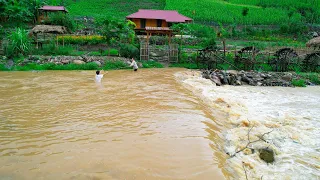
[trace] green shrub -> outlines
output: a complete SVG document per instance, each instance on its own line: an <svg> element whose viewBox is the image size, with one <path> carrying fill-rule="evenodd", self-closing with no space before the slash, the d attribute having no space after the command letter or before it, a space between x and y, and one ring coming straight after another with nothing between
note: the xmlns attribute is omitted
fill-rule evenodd
<svg viewBox="0 0 320 180"><path fill-rule="evenodd" d="M272 66L271 66L268 64L262 64L255 69L260 72L267 71L272 71L273 70Z"/></svg>
<svg viewBox="0 0 320 180"><path fill-rule="evenodd" d="M10 57L14 57L20 55L27 55L30 50L31 45L31 41L26 30L20 28L16 28L13 32L12 30L10 37L9 35L9 44L7 50L6 55Z"/></svg>
<svg viewBox="0 0 320 180"><path fill-rule="evenodd" d="M23 66L15 66L13 69L13 70L20 71L40 70L95 70L99 68L99 66L95 63L77 64L76 64L58 65L53 63L49 63L41 65L39 64L34 63L30 63Z"/></svg>
<svg viewBox="0 0 320 180"><path fill-rule="evenodd" d="M203 43L202 42L203 46L203 47L212 49L216 49L217 47L216 42L214 37L209 38L205 39Z"/></svg>
<svg viewBox="0 0 320 180"><path fill-rule="evenodd" d="M122 61L106 61L105 66L103 68L104 70L119 69L128 69L130 68L129 65Z"/></svg>
<svg viewBox="0 0 320 180"><path fill-rule="evenodd" d="M8 71L10 69L6 68L6 66L4 64L0 64L0 71Z"/></svg>
<svg viewBox="0 0 320 180"><path fill-rule="evenodd" d="M121 44L120 47L120 56L128 58L138 58L139 56L139 49L133 45L129 44Z"/></svg>
<svg viewBox="0 0 320 180"><path fill-rule="evenodd" d="M292 82L293 87L294 86L301 87L306 87L305 80L301 79L293 79Z"/></svg>
<svg viewBox="0 0 320 180"><path fill-rule="evenodd" d="M97 51L93 51L88 54L91 56L100 56L101 54L101 53Z"/></svg>
<svg viewBox="0 0 320 180"><path fill-rule="evenodd" d="M53 25L57 25L64 26L68 28L68 30L73 31L75 30L75 24L73 19L68 15L64 13L54 13L50 14L48 19L43 22L46 24Z"/></svg>
<svg viewBox="0 0 320 180"><path fill-rule="evenodd" d="M154 61L141 61L143 68L163 68L164 67L161 63Z"/></svg>
<svg viewBox="0 0 320 180"><path fill-rule="evenodd" d="M64 46L56 46L54 42L51 43L47 45L44 45L42 49L33 49L32 52L33 54L40 55L72 55L74 50L74 49L71 45L67 45L63 47Z"/></svg>
<svg viewBox="0 0 320 180"><path fill-rule="evenodd" d="M320 74L318 73L298 73L302 78L306 79L315 84L320 85Z"/></svg>
<svg viewBox="0 0 320 180"><path fill-rule="evenodd" d="M181 53L181 55L179 57L179 63L187 63L188 61L188 54L186 53Z"/></svg>
<svg viewBox="0 0 320 180"><path fill-rule="evenodd" d="M104 51L103 55L108 56L106 55L114 56L118 56L119 54L118 50L116 49L111 49Z"/></svg>

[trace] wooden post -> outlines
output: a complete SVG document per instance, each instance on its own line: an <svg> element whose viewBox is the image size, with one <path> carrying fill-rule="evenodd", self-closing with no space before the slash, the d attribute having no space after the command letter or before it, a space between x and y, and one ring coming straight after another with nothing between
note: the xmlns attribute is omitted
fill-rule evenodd
<svg viewBox="0 0 320 180"><path fill-rule="evenodd" d="M39 47L37 35L38 37L37 33L35 37L36 39L36 49L40 48Z"/></svg>
<svg viewBox="0 0 320 180"><path fill-rule="evenodd" d="M58 36L56 34L56 45L58 48Z"/></svg>
<svg viewBox="0 0 320 180"><path fill-rule="evenodd" d="M252 59L252 70L254 70L254 66L256 62L255 61L255 54L256 56L255 51L255 46L253 46Z"/></svg>
<svg viewBox="0 0 320 180"><path fill-rule="evenodd" d="M146 45L146 56L147 56L146 60L149 60L149 36L151 36L151 33L149 32L147 32L147 36Z"/></svg>

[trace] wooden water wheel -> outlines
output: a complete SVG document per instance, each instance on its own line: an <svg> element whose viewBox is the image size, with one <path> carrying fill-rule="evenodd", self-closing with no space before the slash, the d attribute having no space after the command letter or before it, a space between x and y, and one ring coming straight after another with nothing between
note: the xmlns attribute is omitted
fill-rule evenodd
<svg viewBox="0 0 320 180"><path fill-rule="evenodd" d="M320 71L320 52L314 52L316 53L307 54L304 60L303 61L303 66L305 70L314 72L319 71Z"/></svg>
<svg viewBox="0 0 320 180"><path fill-rule="evenodd" d="M235 57L235 63L236 65L239 69L250 70L254 69L255 61L255 57L259 50L252 46L250 46L248 47L242 48L237 54Z"/></svg>
<svg viewBox="0 0 320 180"><path fill-rule="evenodd" d="M217 67L217 63L218 63L216 58L214 58L217 51L216 49L211 47L209 47L199 50L198 49L197 63L199 68L199 63L200 63L207 66L208 69L216 68Z"/></svg>
<svg viewBox="0 0 320 180"><path fill-rule="evenodd" d="M283 71L288 71L289 67L290 64L295 63L295 62L298 57L298 55L293 49L289 48L284 48L277 51L276 52L274 56L277 58L273 61L272 62L275 67L276 72L277 71L280 71L285 72Z"/></svg>

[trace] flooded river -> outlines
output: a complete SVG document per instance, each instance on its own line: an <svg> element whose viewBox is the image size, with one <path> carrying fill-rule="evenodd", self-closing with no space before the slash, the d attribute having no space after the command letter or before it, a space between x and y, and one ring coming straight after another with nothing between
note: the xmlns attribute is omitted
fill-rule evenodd
<svg viewBox="0 0 320 180"><path fill-rule="evenodd" d="M221 113L209 109L196 97L175 80L174 73L185 70L177 69L153 69L134 72L130 70L116 71L110 71L103 79L101 84L95 84L94 79L95 71L54 71L32 72L0 72L0 179L224 179L229 177L225 171L226 155L221 151L223 144L220 135L221 127L218 122L224 120L225 116Z"/></svg>
<svg viewBox="0 0 320 180"><path fill-rule="evenodd" d="M234 179L252 179L267 179L278 180L282 179L299 180L303 179L310 180L320 180L320 86L316 86L303 88L267 87L237 86L227 86L217 87L209 80L202 78L199 72L193 71L185 71L176 74L177 78L183 83L185 87L191 91L200 98L212 109L219 109L227 113L227 120L223 121L224 130L219 133L224 139L224 147L222 151L234 156L227 159L225 168L232 174ZM275 157L275 162L268 164L260 159L258 150L265 149L273 150ZM248 145L249 140L256 143ZM236 152L247 147L248 148L238 153Z"/></svg>

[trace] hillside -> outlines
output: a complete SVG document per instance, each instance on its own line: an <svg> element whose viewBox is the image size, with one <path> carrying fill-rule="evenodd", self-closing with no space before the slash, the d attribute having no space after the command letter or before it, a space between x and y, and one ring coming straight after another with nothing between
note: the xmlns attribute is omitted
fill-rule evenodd
<svg viewBox="0 0 320 180"><path fill-rule="evenodd" d="M75 0L64 0L72 16L87 16L91 17L108 16L113 16L118 18L122 18L140 9L160 9L177 10L181 13L194 19L198 22L205 23L216 24L219 22L226 24L231 24L235 23L240 24L251 24L255 25L259 24L268 25L275 25L289 21L289 19L298 21L303 20L309 23L316 23L320 24L320 8L315 8L320 6L320 0L305 0L301 1L289 0L220 0ZM249 9L247 17L242 15L242 11L245 7ZM52 3L58 3L58 0L54 0Z"/></svg>
<svg viewBox="0 0 320 180"><path fill-rule="evenodd" d="M308 14L312 7L319 7L320 3L320 0L311 0L303 1L304 3L293 0L245 0L247 1L239 0L179 0L181 1L173 0L166 0L166 9L177 10L182 13L193 18L198 21L211 21L225 23L232 23L243 24L244 21L247 24L277 24L282 23L289 20L288 16L289 12L294 12L291 18L297 20L302 18L301 16L302 12L307 14L305 16L311 16L311 14ZM245 7L249 9L247 17L243 17L242 11ZM320 13L319 8L314 9L319 15ZM317 2L318 6L312 6L316 4ZM319 19L317 18L317 19L319 23Z"/></svg>
<svg viewBox="0 0 320 180"><path fill-rule="evenodd" d="M77 0L76 2L73 0L67 0L65 1L64 1L71 15L76 17L81 16L97 17L106 16L113 16L119 18L125 18L126 16L135 12L139 9L164 9L165 5L165 0Z"/></svg>

